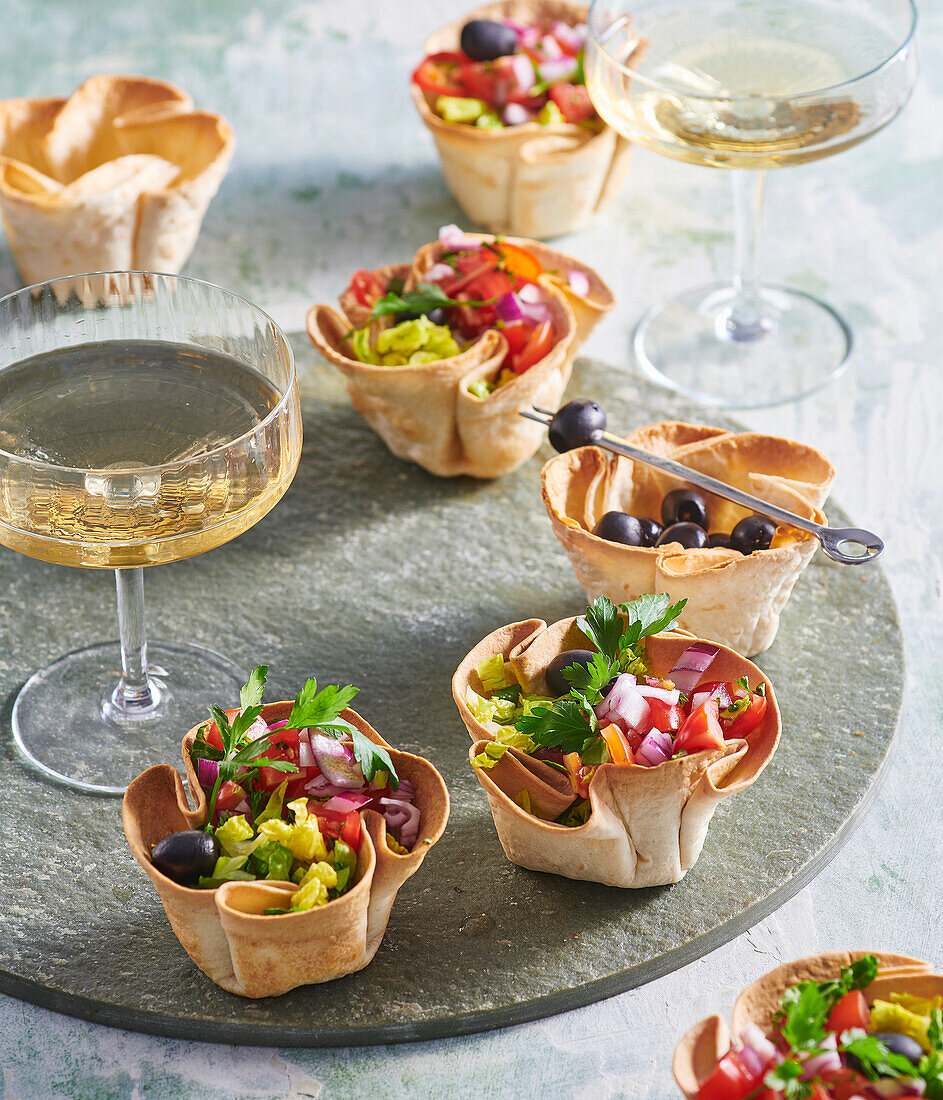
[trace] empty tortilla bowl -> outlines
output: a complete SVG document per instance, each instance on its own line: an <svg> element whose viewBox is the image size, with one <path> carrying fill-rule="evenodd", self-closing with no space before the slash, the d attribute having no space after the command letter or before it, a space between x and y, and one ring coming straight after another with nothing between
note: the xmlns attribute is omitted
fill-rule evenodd
<svg viewBox="0 0 943 1100"><path fill-rule="evenodd" d="M279 995L299 986L327 982L368 966L381 943L398 889L419 867L429 849L441 836L449 815L448 790L436 769L424 758L392 749L362 717L348 709L340 715L375 743L387 748L400 778L410 780L416 787L415 805L422 811L418 839L407 854L398 854L387 844L387 826L381 814L369 809L362 811L364 828L352 888L319 908L277 915L264 915L265 908L286 906L296 884L263 880L225 882L214 890L182 886L159 871L149 857L154 844L173 832L199 828L206 822L207 804L188 753L199 727L193 727L182 740L189 788L195 793L196 807L190 808L179 773L168 764L148 768L128 786L123 803L124 828L132 852L155 887L175 933L192 960L216 985L241 996L255 998ZM289 716L292 702L266 704L261 716L271 724Z"/></svg>

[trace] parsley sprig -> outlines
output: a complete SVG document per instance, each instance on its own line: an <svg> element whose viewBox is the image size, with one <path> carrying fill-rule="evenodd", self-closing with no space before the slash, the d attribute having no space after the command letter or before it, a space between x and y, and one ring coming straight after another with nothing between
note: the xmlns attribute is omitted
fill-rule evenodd
<svg viewBox="0 0 943 1100"><path fill-rule="evenodd" d="M403 313L415 316L427 315L437 309L458 306L480 307L495 304L497 297L486 300L465 300L449 298L438 284L419 282L414 290L392 289L375 301L369 318L361 324L352 329L345 336L345 340L359 329L368 327L373 321L386 316L392 316Z"/></svg>
<svg viewBox="0 0 943 1100"><path fill-rule="evenodd" d="M597 651L586 667L576 664L564 668L561 673L570 685L570 692L548 705L537 706L517 720L515 728L531 737L539 746L560 749L566 753L578 752L584 764L599 764L607 759L605 745L594 710L610 680L622 672L644 675L648 672L644 640L651 635L667 629L676 622L686 602L682 600L671 606L667 594L646 595L617 607L605 596L598 597L578 621L579 628L596 647Z"/></svg>
<svg viewBox="0 0 943 1100"><path fill-rule="evenodd" d="M265 756L271 745L271 734L266 732L251 740L247 739L248 732L263 711L262 700L269 667L261 664L252 671L248 683L240 689L240 710L231 720L222 708L213 704L208 709L219 732L223 747L221 752L206 742L206 726L202 727L191 751L191 759L205 758L217 760L217 776L209 799L207 829L212 828L220 789L226 781L237 779L245 788L264 766L285 773L295 773L299 768L287 761ZM311 677L297 695L287 722L285 729L315 728L339 740L350 739L355 758L360 765L366 782L371 782L379 769L388 772L390 785L395 789L400 784L387 750L369 740L361 731L339 716L359 692L357 687L328 685L319 691L316 678Z"/></svg>

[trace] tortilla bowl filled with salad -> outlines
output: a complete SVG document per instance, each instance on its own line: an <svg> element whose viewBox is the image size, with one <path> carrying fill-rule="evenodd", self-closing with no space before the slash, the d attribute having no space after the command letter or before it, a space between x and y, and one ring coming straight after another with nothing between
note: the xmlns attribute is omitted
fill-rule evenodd
<svg viewBox="0 0 943 1100"><path fill-rule="evenodd" d="M534 454L544 437L540 426L518 415L535 404L557 405L568 383L575 355L599 319L614 306L613 294L594 270L532 240L468 234L452 225L441 229L438 240L421 247L410 262L357 272L340 299L341 313L327 305L314 305L307 316L308 333L317 350L343 373L353 405L398 457L416 462L435 475L494 478L510 472Z"/></svg>
<svg viewBox="0 0 943 1100"><path fill-rule="evenodd" d="M545 238L581 229L620 190L629 166L630 144L600 119L587 92L583 71L583 57L587 34L588 6L567 0L505 0L482 6L434 32L425 42L425 56L411 76L411 90L416 109L435 141L446 183L467 216L490 231Z"/></svg>
<svg viewBox="0 0 943 1100"><path fill-rule="evenodd" d="M601 596L584 615L549 625L539 618L511 624L487 636L465 658L453 677L453 696L471 737L470 761L487 796L502 846L511 861L525 868L621 887L651 887L678 882L697 861L717 802L749 786L766 767L778 744L782 723L771 684L755 665L728 648L672 628L683 606L662 595L647 595L618 608Z"/></svg>
<svg viewBox="0 0 943 1100"><path fill-rule="evenodd" d="M782 964L741 991L732 1011L732 1036L721 1016L713 1015L691 1028L676 1046L672 1069L678 1085L688 1100L878 1100L882 1098L943 1096L943 975L931 973L930 964L895 953L831 951Z"/></svg>
<svg viewBox="0 0 943 1100"><path fill-rule="evenodd" d="M777 633L780 615L798 579L819 546L814 535L775 522L630 459L593 446L575 446L549 460L542 472L542 497L555 532L589 601L602 594L617 603L656 589L686 603L679 625L703 637L714 639L750 657L770 647ZM810 520L825 522L821 509L836 472L822 452L789 439L675 421L664 421L634 430L625 440L656 455L667 457ZM570 402L562 411L578 413L591 402Z"/></svg>
<svg viewBox="0 0 943 1100"><path fill-rule="evenodd" d="M192 960L214 982L232 993L253 998L279 995L298 986L329 981L368 966L380 945L398 889L418 868L443 831L449 815L449 796L441 776L426 759L392 749L362 717L347 707L358 689L330 685L319 690L311 678L293 702L261 703L267 667L259 666L242 692L238 710L210 707L212 720L190 730L183 739L184 763L195 806L189 805L180 776L170 764L153 766L130 783L123 800L124 829L132 852L155 887L175 933Z"/></svg>

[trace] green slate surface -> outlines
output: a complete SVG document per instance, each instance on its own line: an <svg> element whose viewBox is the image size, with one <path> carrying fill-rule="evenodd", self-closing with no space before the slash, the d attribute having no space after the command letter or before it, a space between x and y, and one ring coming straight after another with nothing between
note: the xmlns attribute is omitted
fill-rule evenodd
<svg viewBox="0 0 943 1100"><path fill-rule="evenodd" d="M282 503L254 529L213 553L146 572L150 637L199 642L251 665L270 664L268 699L289 697L307 677L360 684L357 707L393 745L431 758L452 792L452 816L445 835L399 894L383 945L368 969L327 986L302 988L278 999L248 1001L222 991L197 971L175 939L155 893L126 848L117 800L89 798L32 775L14 752L9 720L14 692L35 669L72 649L114 636L115 620L111 574L60 568L0 551L0 697L5 700L0 782L5 793L7 845L0 866L0 991L96 1022L178 1037L250 1044L341 1045L429 1038L512 1024L598 1000L663 975L739 934L792 896L826 864L865 814L892 755L903 680L902 645L892 596L880 567L840 567L818 554L799 581L772 649L757 660L776 687L784 718L784 737L771 765L751 789L719 805L699 862L679 885L627 892L525 871L506 862L484 796L467 763L468 737L450 696L450 676L466 651L498 625L536 615L553 622L586 604L539 500L539 471L548 447L515 473L494 483L438 479L394 458L350 407L337 376L297 337L305 412L305 446L297 477ZM580 362L570 391L603 398L616 432L666 417L721 423L725 420L600 362ZM830 508L832 522L850 522L837 508Z"/></svg>

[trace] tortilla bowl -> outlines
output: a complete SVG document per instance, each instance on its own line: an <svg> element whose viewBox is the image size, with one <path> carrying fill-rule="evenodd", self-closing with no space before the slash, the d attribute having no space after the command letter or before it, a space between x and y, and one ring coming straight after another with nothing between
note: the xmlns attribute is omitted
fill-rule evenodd
<svg viewBox="0 0 943 1100"><path fill-rule="evenodd" d="M574 124L544 125L534 121L498 130L445 121L434 110L435 98L411 82L411 91L417 111L434 139L447 185L467 217L492 232L539 238L553 237L583 228L620 190L629 169L630 143L605 124L599 132ZM468 20L511 18L525 23L562 21L572 26L587 22L588 6L566 0L505 0L483 6L433 32L424 44L426 54L458 50L461 30Z"/></svg>
<svg viewBox="0 0 943 1100"><path fill-rule="evenodd" d="M822 982L836 978L840 970L868 953L875 955L879 963L878 977L863 992L869 1005L895 991L926 997L943 994L943 975L932 974L928 963L895 953L879 951L829 951L783 964L755 981L741 992L734 1005L732 1016L733 1035L737 1039L747 1023L755 1023L768 1038L775 1033L775 1020L785 988L804 981ZM696 1100L699 1084L712 1070L721 1057L731 1048L731 1034L721 1016L714 1015L703 1020L688 1031L676 1046L672 1064L675 1080L686 1097Z"/></svg>
<svg viewBox="0 0 943 1100"><path fill-rule="evenodd" d="M147 270L178 274L193 249L208 205L218 189L234 151L232 128L218 114L194 109L190 97L170 83L147 77L103 75L89 78L67 99L13 99L0 102L0 205L7 241L26 284L37 283L61 276L98 271Z"/></svg>
<svg viewBox="0 0 943 1100"><path fill-rule="evenodd" d="M276 996L302 985L325 982L367 967L380 945L398 889L417 869L444 829L450 812L447 788L437 770L424 758L393 749L358 713L346 709L341 716L390 753L399 776L416 784L416 804L422 812L418 839L410 852L398 855L387 845L385 819L373 810L362 811L364 830L353 885L345 894L316 909L276 916L263 915L265 908L284 906L297 887L291 883L264 881L228 882L213 890L184 887L157 870L149 856L155 843L178 830L202 828L208 807L188 753L199 727L190 730L181 742L189 788L194 793L195 807L191 809L179 774L171 765L158 765L144 771L128 786L123 803L124 828L131 850L155 887L178 940L196 964L211 980L230 992L249 998ZM289 717L292 702L267 703L261 716L270 723Z"/></svg>
<svg viewBox="0 0 943 1100"><path fill-rule="evenodd" d="M590 445L551 458L542 471L542 495L554 532L565 550L589 602L603 594L618 605L647 592L667 592L673 602L683 598L688 601L679 621L680 627L730 647L748 657L767 649L776 636L781 612L802 572L818 548L816 537L794 528L779 527L772 547L745 556L728 548L685 549L677 542L658 547L629 546L600 538L591 532L607 511L622 511L659 521L662 497L681 482L629 459ZM820 509L836 474L822 453L790 440L749 432L738 432L675 421L665 421L638 429L626 437L629 443L679 462L816 522L825 522ZM707 493L712 530L727 532L750 511Z"/></svg>
<svg viewBox="0 0 943 1100"><path fill-rule="evenodd" d="M710 679L733 680L746 675L752 688L765 683L768 703L763 722L745 739L731 739L723 749L698 752L653 766L602 764L589 782L590 817L584 825L572 828L552 821L575 800L568 776L516 749L509 749L490 771L475 766L475 773L487 795L502 846L511 862L529 869L626 888L661 886L679 881L698 859L715 807L723 799L749 786L765 768L778 746L782 721L771 684L757 667L723 645L710 667ZM548 694L543 670L558 653L590 646L574 617L550 625L538 618L504 626L481 641L462 661L452 680L452 694L473 743L469 756L471 762L493 738L465 702L468 687L480 694L484 691L477 670L482 661L501 653L526 694ZM654 671L665 674L695 638L683 631L670 631L647 638L648 651ZM534 813L527 812L517 801L526 789Z"/></svg>
<svg viewBox="0 0 943 1100"><path fill-rule="evenodd" d="M416 365L376 366L358 361L348 339L353 327L366 323L371 313L347 291L340 299L341 313L327 305L313 305L307 316L307 331L318 352L343 373L352 403L396 456L414 462L442 478L463 475L486 479L499 477L515 469L534 454L545 436L541 426L518 415L535 404L559 405L578 350L599 319L615 305L612 293L595 271L564 255L528 239L506 238L507 242L532 251L545 269L538 279L547 301L558 337L549 353L512 381L482 399L467 391L470 383L496 374L509 348L503 335L496 329L486 331L464 351L453 357ZM393 277L403 279L407 291L416 287L444 249L439 241L420 247L410 264L386 265L375 272L385 287ZM568 270L579 271L589 280L589 294L576 295L565 277ZM481 234L465 234L476 240L491 239Z"/></svg>

